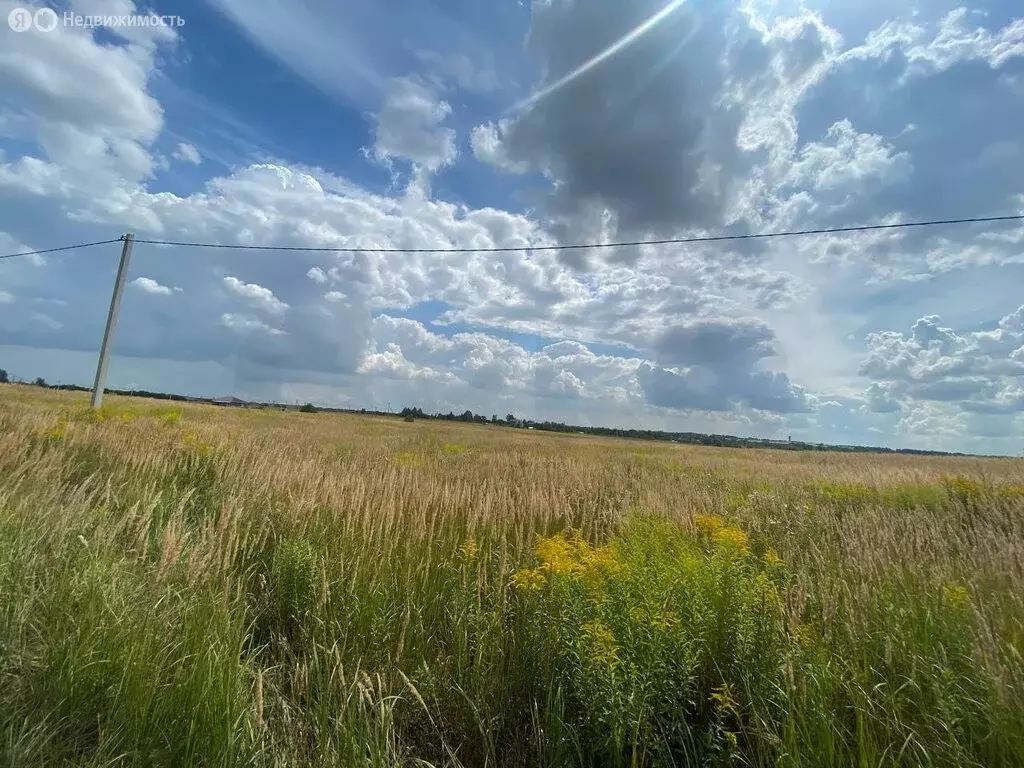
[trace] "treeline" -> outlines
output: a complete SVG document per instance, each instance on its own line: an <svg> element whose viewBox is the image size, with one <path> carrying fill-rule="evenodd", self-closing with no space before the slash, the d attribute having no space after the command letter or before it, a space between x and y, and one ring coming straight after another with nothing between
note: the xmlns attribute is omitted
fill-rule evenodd
<svg viewBox="0 0 1024 768"><path fill-rule="evenodd" d="M650 441L732 448L767 448L779 450L844 452L851 453L880 453L934 456L963 456L968 454L910 449L894 449L881 447L840 445L698 433L582 426L550 421L536 421L517 417L511 413L502 418L495 414L488 416L467 410L461 413L427 413L417 407L405 407L397 415L408 421L423 420L440 420L482 424L557 433L569 433ZM110 394L183 402L194 402L250 408L270 408L280 410L297 410L309 413L319 412L352 413L395 417L394 412L360 409L318 407L308 403L302 406L277 403L261 403L238 400L227 401L210 398L202 398L142 390L127 390L107 389ZM41 377L33 381L34 385L58 390L88 392L90 388L70 384L48 385ZM8 378L4 370L0 382L6 382Z"/></svg>
<svg viewBox="0 0 1024 768"><path fill-rule="evenodd" d="M769 448L779 450L810 451L828 451L858 453L882 453L941 456L962 456L966 454L910 449L894 449L881 447L836 445L786 440L778 440L687 432L671 432L655 430L625 429L606 427L589 427L549 421L538 421L516 418L512 413L501 419L496 415L488 417L468 410L458 415L452 412L429 414L420 409L406 407L398 414L408 420L428 419L492 424L515 428L551 432L569 433L652 441L734 448Z"/></svg>

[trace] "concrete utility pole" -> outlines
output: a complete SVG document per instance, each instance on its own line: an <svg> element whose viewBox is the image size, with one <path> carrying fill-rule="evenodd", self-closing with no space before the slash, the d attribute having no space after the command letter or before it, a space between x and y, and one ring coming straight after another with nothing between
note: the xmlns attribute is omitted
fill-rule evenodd
<svg viewBox="0 0 1024 768"><path fill-rule="evenodd" d="M103 397L111 344L113 340L121 299L125 283L134 237L133 233L127 233L122 237L123 245L121 255L99 357L91 402L92 408L97 409L101 407Z"/></svg>

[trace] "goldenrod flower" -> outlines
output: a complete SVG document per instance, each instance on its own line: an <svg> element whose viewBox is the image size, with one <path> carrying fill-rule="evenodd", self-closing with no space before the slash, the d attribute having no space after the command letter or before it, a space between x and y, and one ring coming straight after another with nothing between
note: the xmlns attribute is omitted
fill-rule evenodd
<svg viewBox="0 0 1024 768"><path fill-rule="evenodd" d="M540 590L546 582L544 577L537 569L526 569L518 571L512 576L511 583L517 590L527 592Z"/></svg>
<svg viewBox="0 0 1024 768"><path fill-rule="evenodd" d="M613 633L598 620L594 620L582 626L583 635L588 641L590 648L590 661L598 666L613 667L619 665L618 648Z"/></svg>
<svg viewBox="0 0 1024 768"><path fill-rule="evenodd" d="M798 641L801 646L806 649L812 648L818 643L819 639L818 634L814 627L806 623L802 623L797 626L795 634Z"/></svg>
<svg viewBox="0 0 1024 768"><path fill-rule="evenodd" d="M944 595L948 604L957 608L968 608L970 605L970 598L968 590L964 586L956 584L948 584L944 586Z"/></svg>
<svg viewBox="0 0 1024 768"><path fill-rule="evenodd" d="M763 559L766 565L770 567L777 567L785 565L784 561L782 559L774 549L768 548L763 555Z"/></svg>
<svg viewBox="0 0 1024 768"><path fill-rule="evenodd" d="M728 527L724 527L714 532L713 537L720 548L742 555L746 555L749 550L749 541L746 533L736 528Z"/></svg>
<svg viewBox="0 0 1024 768"><path fill-rule="evenodd" d="M471 537L466 540L460 547L459 550L460 554L467 560L473 560L477 556L479 549L478 545L475 539Z"/></svg>
<svg viewBox="0 0 1024 768"><path fill-rule="evenodd" d="M724 522L720 517L712 515L697 515L694 519L695 524L699 532L704 535L709 536L713 535L725 526Z"/></svg>
<svg viewBox="0 0 1024 768"><path fill-rule="evenodd" d="M535 546L535 554L541 562L540 569L554 575L566 575L580 572L584 568L581 559L588 553L589 547L577 534L571 534L572 538L568 540L562 532L547 538L539 537Z"/></svg>

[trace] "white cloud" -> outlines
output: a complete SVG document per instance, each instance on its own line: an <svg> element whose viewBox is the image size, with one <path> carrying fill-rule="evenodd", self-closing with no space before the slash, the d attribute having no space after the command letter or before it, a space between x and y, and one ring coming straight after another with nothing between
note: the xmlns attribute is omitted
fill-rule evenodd
<svg viewBox="0 0 1024 768"><path fill-rule="evenodd" d="M181 288L162 285L153 279L146 277L138 277L130 283L143 292L151 294L169 296L176 292L181 292Z"/></svg>
<svg viewBox="0 0 1024 768"><path fill-rule="evenodd" d="M159 103L146 91L159 46L175 42L176 34L171 27L114 28L113 33L122 38L119 45L99 44L90 29L58 25L51 33L6 34L0 56L0 78L9 97L17 97L20 107L1 112L6 135L35 141L46 155L47 161L28 154L9 164L0 164L0 186L11 185L35 194L66 194L73 187L91 187L99 198L116 189L130 189L132 184L151 176L154 164L148 149L163 126L163 111ZM0 17L5 18L15 4L7 0L0 0ZM130 2L117 3L118 12L136 12Z"/></svg>
<svg viewBox="0 0 1024 768"><path fill-rule="evenodd" d="M175 151L173 156L177 159L199 166L202 162L202 158L199 152L194 145L187 143L179 143Z"/></svg>
<svg viewBox="0 0 1024 768"><path fill-rule="evenodd" d="M5 291L0 291L0 304L9 304L13 303L17 299L14 295L9 292Z"/></svg>
<svg viewBox="0 0 1024 768"><path fill-rule="evenodd" d="M474 61L467 54L456 52L441 54L431 50L417 51L417 57L431 68L429 77L437 82L440 87L446 87L450 81L459 88L475 93L488 93L498 88L498 80L491 57L482 51L479 57L485 61Z"/></svg>
<svg viewBox="0 0 1024 768"><path fill-rule="evenodd" d="M479 160L507 173L526 173L529 169L529 164L524 161L515 161L509 158L507 148L501 139L507 130L509 124L508 120L503 120L498 123L488 123L480 125L474 127L471 133L471 147L475 157Z"/></svg>
<svg viewBox="0 0 1024 768"><path fill-rule="evenodd" d="M1024 19L1016 19L994 33L980 27L970 30L966 24L968 8L959 8L945 16L934 39L927 43L915 45L906 52L911 64L925 64L940 70L944 70L963 60L978 59L985 61L993 69L999 68L1012 58L1024 56Z"/></svg>
<svg viewBox="0 0 1024 768"><path fill-rule="evenodd" d="M453 162L458 155L455 137L455 131L442 125L451 112L451 107L446 101L438 99L425 85L411 78L396 78L389 85L382 108L377 115L374 154L381 161L388 162L394 159L405 159L429 171L434 171Z"/></svg>
<svg viewBox="0 0 1024 768"><path fill-rule="evenodd" d="M998 327L990 331L958 332L943 326L939 317L934 315L921 318L914 323L909 336L893 331L873 333L866 338L869 353L861 366L861 373L875 380L870 391L870 403L877 409L880 402L883 410L892 409L896 403L909 404L916 402L946 403L955 405L963 412L988 414L1024 412L1024 392L1019 385L1024 373L1024 306L1002 318Z"/></svg>
<svg viewBox="0 0 1024 768"><path fill-rule="evenodd" d="M279 316L289 309L289 305L279 300L270 289L264 287L254 283L246 283L233 276L225 276L222 280L222 284L232 293L245 299L254 307Z"/></svg>
<svg viewBox="0 0 1024 768"><path fill-rule="evenodd" d="M271 336L282 336L286 334L283 330L270 326L254 317L250 316L231 313L225 313L221 315L221 324L232 330L240 333L244 333L256 331L265 333Z"/></svg>
<svg viewBox="0 0 1024 768"><path fill-rule="evenodd" d="M307 271L307 277L311 280L317 283L322 284L327 282L328 278L325 272L320 267L314 267Z"/></svg>
<svg viewBox="0 0 1024 768"><path fill-rule="evenodd" d="M810 143L803 148L789 169L784 183L801 188L831 191L839 189L849 192L851 187L873 179L885 183L892 183L907 179L913 169L909 154L894 152L893 147L877 135L858 133L848 118L831 126L822 142Z"/></svg>
<svg viewBox="0 0 1024 768"><path fill-rule="evenodd" d="M36 312L31 314L31 319L36 323L53 331L59 330L64 327L62 323L56 320L47 314L39 312Z"/></svg>
<svg viewBox="0 0 1024 768"><path fill-rule="evenodd" d="M374 373L400 379L433 381L451 386L464 386L500 395L564 400L583 399L599 402L633 401L637 405L642 404L643 394L636 376L641 360L595 355L582 345L569 342L548 346L531 353L518 344L478 333L461 333L448 337L428 331L420 322L381 314L373 321L372 332L375 347L366 353L360 365L360 371L365 374Z"/></svg>

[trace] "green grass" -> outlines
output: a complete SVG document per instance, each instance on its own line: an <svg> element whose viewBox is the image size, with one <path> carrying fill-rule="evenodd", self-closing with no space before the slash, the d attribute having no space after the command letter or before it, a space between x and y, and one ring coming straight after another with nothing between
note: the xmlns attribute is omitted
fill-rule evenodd
<svg viewBox="0 0 1024 768"><path fill-rule="evenodd" d="M1021 464L924 459L895 466L871 457L826 458L693 449L650 451L597 440L568 440L475 426L439 427L324 415L274 418L185 407L172 419L123 399L100 419L76 418L68 402L27 399L0 405L0 763L14 766L905 766L1024 766L1024 538Z"/></svg>

